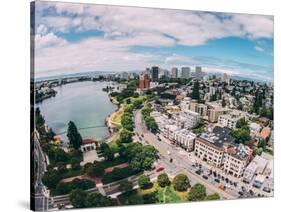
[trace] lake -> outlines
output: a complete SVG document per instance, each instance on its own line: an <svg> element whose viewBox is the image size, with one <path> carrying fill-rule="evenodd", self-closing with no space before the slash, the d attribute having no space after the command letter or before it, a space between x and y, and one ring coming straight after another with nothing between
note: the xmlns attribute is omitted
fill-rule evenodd
<svg viewBox="0 0 281 212"><path fill-rule="evenodd" d="M64 85L54 88L57 92L56 96L45 100L42 102L36 105L40 107L41 113L44 117L46 122L53 130L57 134L61 134L62 139L66 141L67 140L66 135L67 125L69 121L73 121L76 125L83 138L91 137L95 137L98 139L102 139L108 135L108 130L105 124L105 120L108 115L117 109L117 106L111 103L107 93L102 91L103 88L110 84L109 82L99 82L85 81L83 82L77 82Z"/></svg>

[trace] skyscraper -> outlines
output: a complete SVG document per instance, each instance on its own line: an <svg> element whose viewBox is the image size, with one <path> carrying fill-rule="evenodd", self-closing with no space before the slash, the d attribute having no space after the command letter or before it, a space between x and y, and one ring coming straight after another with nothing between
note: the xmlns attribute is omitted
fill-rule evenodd
<svg viewBox="0 0 281 212"><path fill-rule="evenodd" d="M224 73L223 76L222 81L223 79L223 82L227 83L229 86L230 82L230 76L226 73Z"/></svg>
<svg viewBox="0 0 281 212"><path fill-rule="evenodd" d="M198 79L203 79L204 75L204 73L202 71L202 67L200 66L196 66L195 69L195 78Z"/></svg>
<svg viewBox="0 0 281 212"><path fill-rule="evenodd" d="M181 72L181 78L183 78L187 79L191 77L190 74L190 67L182 67Z"/></svg>
<svg viewBox="0 0 281 212"><path fill-rule="evenodd" d="M155 66L153 66L152 69L152 80L153 82L157 82L159 79L159 67Z"/></svg>
<svg viewBox="0 0 281 212"><path fill-rule="evenodd" d="M173 67L171 71L172 71L172 78L178 78L178 69L175 67Z"/></svg>

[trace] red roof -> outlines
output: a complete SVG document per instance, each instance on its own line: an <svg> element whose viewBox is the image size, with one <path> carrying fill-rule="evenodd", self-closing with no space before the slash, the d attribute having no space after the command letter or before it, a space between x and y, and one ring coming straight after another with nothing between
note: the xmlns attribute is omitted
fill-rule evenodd
<svg viewBox="0 0 281 212"><path fill-rule="evenodd" d="M83 139L82 144L88 144L93 143L97 141L95 137L90 137L92 138L87 138Z"/></svg>

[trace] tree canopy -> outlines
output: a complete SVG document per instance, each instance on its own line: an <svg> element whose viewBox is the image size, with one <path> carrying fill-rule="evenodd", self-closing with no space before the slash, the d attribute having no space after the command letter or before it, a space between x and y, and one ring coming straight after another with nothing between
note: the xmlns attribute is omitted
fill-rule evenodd
<svg viewBox="0 0 281 212"><path fill-rule="evenodd" d="M165 187L170 185L170 183L171 183L169 178L167 174L166 173L163 173L159 174L157 178L157 182L160 187Z"/></svg>
<svg viewBox="0 0 281 212"><path fill-rule="evenodd" d="M178 191L186 191L190 185L190 181L188 177L184 174L179 174L175 176L172 182L174 189Z"/></svg>
<svg viewBox="0 0 281 212"><path fill-rule="evenodd" d="M194 185L193 185L190 190L188 196L188 200L191 201L201 201L205 199L207 195L206 192L206 188L202 184L198 183Z"/></svg>
<svg viewBox="0 0 281 212"><path fill-rule="evenodd" d="M70 146L77 150L79 149L81 144L82 144L82 138L75 124L73 124L75 123L71 121L68 123L67 136L69 140Z"/></svg>

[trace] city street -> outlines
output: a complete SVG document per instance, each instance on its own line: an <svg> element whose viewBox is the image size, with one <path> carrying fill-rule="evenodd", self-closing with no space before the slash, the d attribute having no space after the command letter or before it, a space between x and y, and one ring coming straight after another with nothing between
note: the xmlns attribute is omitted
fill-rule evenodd
<svg viewBox="0 0 281 212"><path fill-rule="evenodd" d="M209 193L216 192L220 194L222 198L227 199L234 199L238 197L238 194L233 194L229 192L226 192L218 188L219 187L206 180L205 180L196 174L195 172L197 168L192 166L193 164L186 155L179 154L179 149L171 145L167 142L163 141L159 141L155 135L146 129L142 119L142 115L139 109L135 114L135 131L142 138L139 140L144 140L144 142L153 146L158 150L160 155L159 164L165 167L165 171L169 174L173 176L179 173L183 173L187 174L191 181L197 182L205 185ZM171 157L173 160L173 162L170 162ZM143 134L143 139L142 137Z"/></svg>

